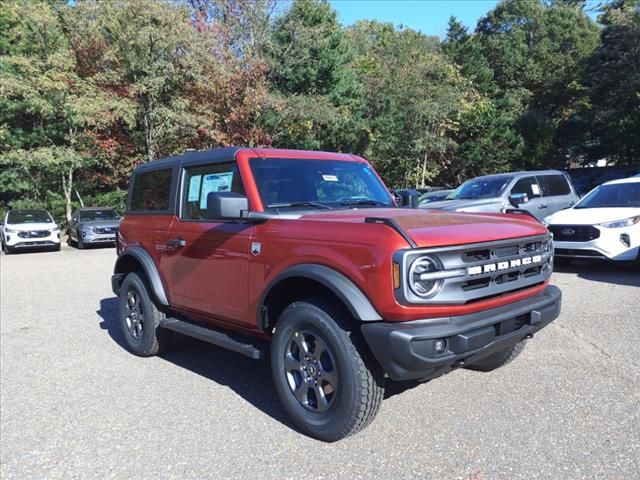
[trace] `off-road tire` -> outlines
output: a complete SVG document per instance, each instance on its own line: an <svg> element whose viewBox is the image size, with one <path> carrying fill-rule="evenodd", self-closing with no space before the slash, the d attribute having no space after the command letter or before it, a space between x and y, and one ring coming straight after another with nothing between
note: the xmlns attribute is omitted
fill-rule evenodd
<svg viewBox="0 0 640 480"><path fill-rule="evenodd" d="M365 428L375 417L380 407L384 394L384 373L369 351L357 325L351 319L347 311L328 299L318 297L292 303L282 313L277 323L271 346L271 369L276 390L282 405L293 421L304 433L321 440L329 442L340 440ZM334 372L337 376L336 387L331 401L325 411L312 411L297 399L290 384L289 376L285 371L285 356L296 332L309 332L321 339L333 356Z"/></svg>
<svg viewBox="0 0 640 480"><path fill-rule="evenodd" d="M118 311L121 327L127 345L131 352L139 356L146 357L157 355L166 349L170 340L170 332L159 327L160 322L165 318L165 314L159 310L150 297L148 283L143 273L131 272L125 277L121 285L119 294ZM142 323L142 332L138 338L135 337L130 326L131 318L127 316L131 311L126 304L130 299L129 295L131 291L136 298L136 302L140 307L140 311L143 318Z"/></svg>
<svg viewBox="0 0 640 480"><path fill-rule="evenodd" d="M526 340L523 340L511 347L488 356L483 358L468 366L469 369L478 371L487 372L494 370L513 361L524 349L526 345Z"/></svg>

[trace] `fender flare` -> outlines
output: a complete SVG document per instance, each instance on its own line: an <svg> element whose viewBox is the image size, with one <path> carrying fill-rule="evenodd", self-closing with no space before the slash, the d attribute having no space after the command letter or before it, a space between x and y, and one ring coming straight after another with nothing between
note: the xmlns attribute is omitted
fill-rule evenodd
<svg viewBox="0 0 640 480"><path fill-rule="evenodd" d="M114 274L122 274L123 272L119 271L119 266L122 265L123 260L128 257L133 257L141 266L146 275L153 292L152 292L160 304L167 306L169 305L164 287L160 275L154 262L148 252L141 247L137 246L132 246L123 251L118 257L114 269Z"/></svg>
<svg viewBox="0 0 640 480"><path fill-rule="evenodd" d="M258 324L262 326L262 314L265 302L274 288L281 282L289 278L300 277L316 281L328 289L343 303L356 320L367 322L374 321L382 321L381 317L364 293L347 277L334 269L318 264L300 264L288 268L276 276L269 284L263 293L259 301L257 314Z"/></svg>

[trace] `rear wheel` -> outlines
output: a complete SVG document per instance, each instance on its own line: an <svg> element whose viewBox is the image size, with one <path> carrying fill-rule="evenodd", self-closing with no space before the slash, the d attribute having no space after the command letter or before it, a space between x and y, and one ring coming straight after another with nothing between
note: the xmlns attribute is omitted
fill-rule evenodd
<svg viewBox="0 0 640 480"><path fill-rule="evenodd" d="M364 428L372 421L380 407L384 393L384 374L369 352L357 328L349 328L347 313L322 297L293 303L284 310L277 324L271 347L271 369L277 393L284 408L299 428L311 436L326 441L337 441Z"/></svg>
<svg viewBox="0 0 640 480"><path fill-rule="evenodd" d="M486 372L494 370L513 361L522 351L525 347L527 340L523 340L511 347L496 353L483 358L468 367L469 369Z"/></svg>
<svg viewBox="0 0 640 480"><path fill-rule="evenodd" d="M129 273L122 283L119 296L119 312L122 330L127 344L130 350L137 355L146 357L157 355L166 348L169 341L170 333L159 326L165 315L154 304L150 297L146 279L138 273Z"/></svg>

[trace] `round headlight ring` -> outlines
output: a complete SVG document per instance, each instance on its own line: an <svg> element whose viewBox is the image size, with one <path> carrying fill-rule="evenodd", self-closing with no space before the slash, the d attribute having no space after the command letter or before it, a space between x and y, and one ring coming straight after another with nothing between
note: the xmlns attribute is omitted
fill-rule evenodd
<svg viewBox="0 0 640 480"><path fill-rule="evenodd" d="M419 279L419 276L425 273L435 272L441 270L440 262L432 256L420 256L411 263L408 274L408 282L411 292L418 297L422 299L427 299L435 295L440 289L442 285L442 280L429 280L423 281Z"/></svg>

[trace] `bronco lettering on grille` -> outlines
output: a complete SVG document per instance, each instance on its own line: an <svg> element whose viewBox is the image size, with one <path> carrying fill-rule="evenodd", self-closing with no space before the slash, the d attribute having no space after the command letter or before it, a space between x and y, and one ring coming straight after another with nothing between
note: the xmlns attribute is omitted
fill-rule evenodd
<svg viewBox="0 0 640 480"><path fill-rule="evenodd" d="M542 254L529 257L524 257L508 261L504 261L469 267L467 269L467 275L477 275L490 273L499 271L503 271L536 264L543 262Z"/></svg>

